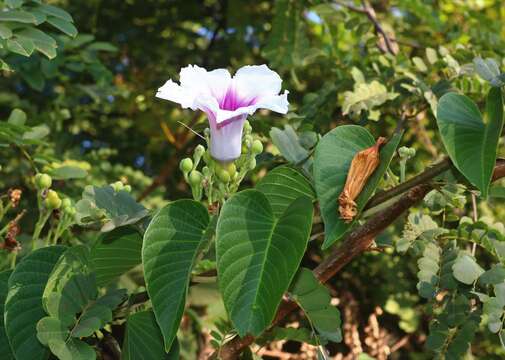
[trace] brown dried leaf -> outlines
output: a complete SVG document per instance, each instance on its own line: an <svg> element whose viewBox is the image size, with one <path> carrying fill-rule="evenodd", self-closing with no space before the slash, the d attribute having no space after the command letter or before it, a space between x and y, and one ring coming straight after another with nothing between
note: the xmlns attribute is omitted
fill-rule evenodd
<svg viewBox="0 0 505 360"><path fill-rule="evenodd" d="M379 137L375 145L359 152L353 157L344 188L338 199L339 205L340 218L344 220L347 223L351 222L357 214L357 205L355 200L363 189L369 177L371 176L378 166L380 162L380 156L379 152L380 148L386 141L384 137Z"/></svg>

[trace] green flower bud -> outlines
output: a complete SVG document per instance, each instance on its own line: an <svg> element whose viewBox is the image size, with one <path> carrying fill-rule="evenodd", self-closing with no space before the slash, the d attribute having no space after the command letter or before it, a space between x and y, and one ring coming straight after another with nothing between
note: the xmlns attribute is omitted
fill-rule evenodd
<svg viewBox="0 0 505 360"><path fill-rule="evenodd" d="M205 166L204 166L202 170L203 175L206 177L210 175L210 171L209 167Z"/></svg>
<svg viewBox="0 0 505 360"><path fill-rule="evenodd" d="M130 193L132 189L131 185L125 185L123 188L123 190L129 193Z"/></svg>
<svg viewBox="0 0 505 360"><path fill-rule="evenodd" d="M253 154L260 154L263 150L263 146L261 142L262 141L256 140L255 139L252 143L251 150Z"/></svg>
<svg viewBox="0 0 505 360"><path fill-rule="evenodd" d="M205 147L203 145L199 144L200 145L197 145L194 151L195 156L199 156L201 157L205 152Z"/></svg>
<svg viewBox="0 0 505 360"><path fill-rule="evenodd" d="M415 156L416 152L416 149L403 146L398 149L399 156L402 158L409 159Z"/></svg>
<svg viewBox="0 0 505 360"><path fill-rule="evenodd" d="M233 178L237 171L237 167L236 167L235 163L232 162L227 166L227 170L230 176L231 177Z"/></svg>
<svg viewBox="0 0 505 360"><path fill-rule="evenodd" d="M184 158L180 163L180 168L183 173L189 173L193 168L193 161L189 158Z"/></svg>
<svg viewBox="0 0 505 360"><path fill-rule="evenodd" d="M61 206L63 211L67 212L68 210L72 208L72 204L70 199L68 198L64 198L62 201Z"/></svg>
<svg viewBox="0 0 505 360"><path fill-rule="evenodd" d="M230 174L225 169L221 168L217 171L217 175L220 181L224 183L228 183L230 180Z"/></svg>
<svg viewBox="0 0 505 360"><path fill-rule="evenodd" d="M191 186L199 186L201 183L203 179L203 175L198 171L197 170L193 170L189 175L189 182Z"/></svg>
<svg viewBox="0 0 505 360"><path fill-rule="evenodd" d="M62 204L62 200L60 199L58 194L53 190L49 190L46 197L45 202L45 204L48 209L56 209L60 208Z"/></svg>
<svg viewBox="0 0 505 360"><path fill-rule="evenodd" d="M50 188L52 184L52 179L48 174L42 173L40 173L35 176L35 183L36 187L40 190Z"/></svg>
<svg viewBox="0 0 505 360"><path fill-rule="evenodd" d="M123 190L124 186L124 185L121 181L117 181L114 183L110 184L110 186L115 190L113 191L118 192L122 190Z"/></svg>
<svg viewBox="0 0 505 360"><path fill-rule="evenodd" d="M249 170L251 170L255 169L255 168L257 164L256 160L253 156L253 159L252 157L249 163Z"/></svg>
<svg viewBox="0 0 505 360"><path fill-rule="evenodd" d="M252 129L252 128L249 121L247 119L244 123L244 133L249 134L251 133Z"/></svg>

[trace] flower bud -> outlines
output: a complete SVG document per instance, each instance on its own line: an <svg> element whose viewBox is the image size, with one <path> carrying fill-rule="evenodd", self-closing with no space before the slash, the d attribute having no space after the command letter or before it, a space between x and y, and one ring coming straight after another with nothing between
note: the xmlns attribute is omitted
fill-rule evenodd
<svg viewBox="0 0 505 360"><path fill-rule="evenodd" d="M118 181L109 185L114 189L115 192L119 192L119 191L123 190L124 186L124 184L120 181Z"/></svg>
<svg viewBox="0 0 505 360"><path fill-rule="evenodd" d="M260 154L263 150L263 146L261 142L262 141L256 140L255 139L252 143L251 150L253 154Z"/></svg>
<svg viewBox="0 0 505 360"><path fill-rule="evenodd" d="M228 164L227 169L228 172L231 178L235 175L237 171L237 167L236 167L235 163L231 162L233 163Z"/></svg>
<svg viewBox="0 0 505 360"><path fill-rule="evenodd" d="M66 212L67 212L72 208L72 204L70 199L68 198L64 198L61 203L62 210Z"/></svg>
<svg viewBox="0 0 505 360"><path fill-rule="evenodd" d="M398 149L398 153L400 157L405 159L409 159L415 156L416 152L414 148L410 148L405 146L403 146Z"/></svg>
<svg viewBox="0 0 505 360"><path fill-rule="evenodd" d="M221 168L217 170L217 175L220 181L224 183L228 183L230 180L230 174L225 169Z"/></svg>
<svg viewBox="0 0 505 360"><path fill-rule="evenodd" d="M199 186L201 183L203 179L203 175L198 171L197 170L193 170L189 175L189 182L191 186Z"/></svg>
<svg viewBox="0 0 505 360"><path fill-rule="evenodd" d="M246 120L244 123L244 133L246 134L250 134L252 130L252 128L249 122L249 121Z"/></svg>
<svg viewBox="0 0 505 360"><path fill-rule="evenodd" d="M59 209L62 204L62 200L60 199L58 194L53 190L49 190L46 197L45 202L45 204L48 209Z"/></svg>
<svg viewBox="0 0 505 360"><path fill-rule="evenodd" d="M125 191L129 193L130 193L132 189L131 185L126 185L123 187L123 191Z"/></svg>
<svg viewBox="0 0 505 360"><path fill-rule="evenodd" d="M52 184L52 179L48 174L42 173L40 173L35 176L35 183L36 187L40 190L50 188Z"/></svg>
<svg viewBox="0 0 505 360"><path fill-rule="evenodd" d="M184 158L180 163L180 168L183 173L189 173L193 168L193 161L189 158Z"/></svg>
<svg viewBox="0 0 505 360"><path fill-rule="evenodd" d="M202 157L205 153L205 147L199 144L196 148L195 148L193 157L194 159L195 167L197 167Z"/></svg>
<svg viewBox="0 0 505 360"><path fill-rule="evenodd" d="M257 164L256 160L254 157L250 159L249 166L249 170L251 170L255 169L255 168Z"/></svg>

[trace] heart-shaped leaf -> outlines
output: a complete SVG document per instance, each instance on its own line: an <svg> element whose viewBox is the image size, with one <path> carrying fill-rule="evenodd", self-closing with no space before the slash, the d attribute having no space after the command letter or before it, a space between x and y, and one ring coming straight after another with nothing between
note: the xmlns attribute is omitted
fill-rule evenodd
<svg viewBox="0 0 505 360"><path fill-rule="evenodd" d="M486 109L486 123L475 103L466 96L455 93L445 94L439 101L437 112L437 122L444 145L455 167L474 185L481 191L483 197L487 196L496 159L498 142L503 126L503 102L500 88L492 88L487 96Z"/></svg>
<svg viewBox="0 0 505 360"><path fill-rule="evenodd" d="M160 360L174 360L179 359L179 345L177 339L174 340L170 350L167 354L164 349L163 337L159 328L156 322L155 316L152 311L141 311L129 316L127 322L125 339L123 343L123 348L122 359L127 360L145 359Z"/></svg>
<svg viewBox="0 0 505 360"><path fill-rule="evenodd" d="M256 190L247 190L236 194L224 204L217 225L216 239L219 287L227 310L231 320L241 336L248 334L259 335L272 321L283 294L291 283L305 251L312 224L313 209L311 200L305 196L300 197L293 202L278 219L275 218L272 207L264 194Z"/></svg>
<svg viewBox="0 0 505 360"><path fill-rule="evenodd" d="M39 249L24 258L16 267L9 279L8 284L8 292L5 304L5 312L4 316L6 331L11 347L17 359L44 359L48 357L49 350L40 343L37 338L36 324L46 314L42 306L42 295L48 278L59 258L66 248L63 246L52 246Z"/></svg>
<svg viewBox="0 0 505 360"><path fill-rule="evenodd" d="M267 197L269 201L275 216L280 217L291 203L300 196L306 196L312 200L315 200L315 193L308 179L299 171L292 167L283 165L272 170L257 183L256 189L262 192Z"/></svg>
<svg viewBox="0 0 505 360"><path fill-rule="evenodd" d="M91 260L94 266L96 273L96 279L98 286L102 286L126 272L141 263L141 259L142 237L138 231L131 227L120 227L101 235L91 249Z"/></svg>
<svg viewBox="0 0 505 360"><path fill-rule="evenodd" d="M201 204L192 200L178 200L166 206L154 216L145 234L142 252L142 256L146 285L156 318L163 335L166 352L170 349L176 335L184 310L187 290L192 268L200 249L207 241L206 230L209 223L209 217L207 209Z"/></svg>
<svg viewBox="0 0 505 360"><path fill-rule="evenodd" d="M320 141L315 151L314 170L314 178L316 191L319 199L322 217L325 225L325 239L322 248L327 248L344 235L352 225L352 223L345 223L340 217L338 209L338 198L344 187L349 169L353 158L358 152L375 145L375 140L368 130L360 126L352 125L344 125L336 128L326 134ZM397 132L380 151L380 164L368 180L362 191L356 200L358 210L360 213L369 199L373 194L382 177L386 171L403 134Z"/></svg>
<svg viewBox="0 0 505 360"><path fill-rule="evenodd" d="M2 358L6 360L13 360L14 356L9 345L5 331L4 316L3 318L5 299L7 294L8 288L8 280L12 272L10 269L6 271L0 272L0 353L2 354Z"/></svg>

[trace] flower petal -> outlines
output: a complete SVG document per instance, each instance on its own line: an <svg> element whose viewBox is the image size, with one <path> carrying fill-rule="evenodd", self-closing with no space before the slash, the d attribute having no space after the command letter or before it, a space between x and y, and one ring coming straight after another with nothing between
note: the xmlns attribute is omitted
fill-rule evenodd
<svg viewBox="0 0 505 360"><path fill-rule="evenodd" d="M233 77L233 87L240 97L247 99L258 99L269 96L278 95L281 89L282 80L278 74L270 69L265 65L245 66L239 69Z"/></svg>
<svg viewBox="0 0 505 360"><path fill-rule="evenodd" d="M203 68L195 65L190 65L180 70L180 86L171 80L168 80L157 92L157 97L178 103L184 108L190 108L193 110L199 109L204 111L210 107L217 110L219 102L225 95L231 83L231 76L226 69L217 69L209 72Z"/></svg>
<svg viewBox="0 0 505 360"><path fill-rule="evenodd" d="M228 120L230 121L222 126L218 126L213 119L209 118L210 126L210 152L212 157L217 160L225 162L234 160L241 155L242 143L242 135L244 123L247 115L242 115Z"/></svg>

